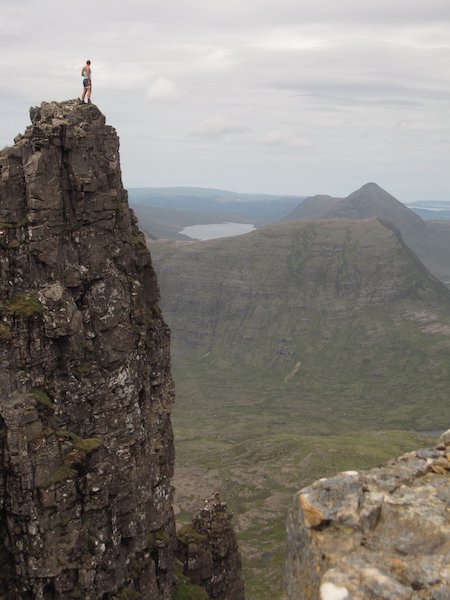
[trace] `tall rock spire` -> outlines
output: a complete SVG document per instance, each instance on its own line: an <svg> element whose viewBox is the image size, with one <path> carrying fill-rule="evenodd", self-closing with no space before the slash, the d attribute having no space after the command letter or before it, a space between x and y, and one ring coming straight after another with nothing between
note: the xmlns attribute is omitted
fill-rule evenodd
<svg viewBox="0 0 450 600"><path fill-rule="evenodd" d="M14 599L66 599L105 600L114 598L169 599L175 538L172 504L173 437L169 415L173 402L173 385L170 372L169 333L158 306L159 290L143 234L138 230L121 181L118 137L97 108L69 101L61 103L46 103L30 110L32 125L15 139L15 146L0 151L0 563L0 597Z"/></svg>

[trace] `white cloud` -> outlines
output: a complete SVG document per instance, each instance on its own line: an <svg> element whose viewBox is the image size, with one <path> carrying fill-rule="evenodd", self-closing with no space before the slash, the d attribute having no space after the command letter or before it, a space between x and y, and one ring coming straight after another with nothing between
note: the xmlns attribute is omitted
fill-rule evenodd
<svg viewBox="0 0 450 600"><path fill-rule="evenodd" d="M148 88L147 93L147 99L156 102L169 102L178 101L180 98L180 92L175 81L167 79L163 77L159 77L153 81Z"/></svg>
<svg viewBox="0 0 450 600"><path fill-rule="evenodd" d="M283 131L270 131L261 137L261 143L266 146L277 148L285 149L302 148L307 148L311 146L311 142L308 140Z"/></svg>
<svg viewBox="0 0 450 600"><path fill-rule="evenodd" d="M207 70L217 70L228 69L233 65L232 54L229 49L219 48L209 48L205 53L201 55L198 61L198 67Z"/></svg>
<svg viewBox="0 0 450 600"><path fill-rule="evenodd" d="M197 136L209 138L218 138L234 134L239 134L244 132L246 128L233 123L222 115L216 115L205 119L196 125L192 130L192 134Z"/></svg>
<svg viewBox="0 0 450 600"><path fill-rule="evenodd" d="M71 98L81 93L80 67L88 57L92 60L94 80L93 99L120 135L125 178L132 183L166 185L183 185L189 176L196 184L230 188L238 184L241 190L298 193L321 191L323 178L327 176L327 190L334 195L347 193L362 180L376 180L380 173L394 195L399 191L406 200L420 199L424 196L447 199L450 186L448 154L441 141L450 129L448 90L450 86L450 2L446 0L317 0L308 3L295 0L229 0L219 3L201 0L129 0L124 4L101 0L78 0L77 4L45 0L0 0L0 76L4 84L0 117L0 146L9 143L28 123L28 107L44 100ZM68 24L79 21L79 14L86 14L93 27L73 29ZM338 189L343 180L350 186Z"/></svg>

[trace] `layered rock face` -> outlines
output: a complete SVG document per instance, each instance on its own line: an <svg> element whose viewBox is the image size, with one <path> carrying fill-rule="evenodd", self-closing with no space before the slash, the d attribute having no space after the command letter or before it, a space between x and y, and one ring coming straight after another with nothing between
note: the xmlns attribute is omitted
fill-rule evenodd
<svg viewBox="0 0 450 600"><path fill-rule="evenodd" d="M158 307L158 287L143 235L138 230L121 182L117 134L96 107L71 102L45 104L31 111L32 125L0 154L0 312L0 597L11 599L66 599L105 600L115 598L169 599L176 535L172 507L173 438L169 415L174 398L169 359L169 334Z"/></svg>
<svg viewBox="0 0 450 600"><path fill-rule="evenodd" d="M184 573L192 583L204 587L210 599L231 600L244 600L244 584L242 576L241 559L235 534L231 524L231 516L227 511L226 503L221 501L217 493L211 498L206 501L204 507L193 520L191 526L185 527L178 533L178 548L177 555L183 566Z"/></svg>
<svg viewBox="0 0 450 600"><path fill-rule="evenodd" d="M407 454L381 467L365 472L347 472L328 479L322 479L296 494L288 522L288 539L289 549L287 577L289 599L294 600L368 600L372 599L401 600L444 600L450 598L450 431L441 437L436 448L421 450Z"/></svg>

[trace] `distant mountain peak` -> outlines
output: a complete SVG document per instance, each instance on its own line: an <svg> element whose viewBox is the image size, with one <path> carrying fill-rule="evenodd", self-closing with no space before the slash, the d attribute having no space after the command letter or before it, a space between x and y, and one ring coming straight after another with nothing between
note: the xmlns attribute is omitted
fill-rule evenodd
<svg viewBox="0 0 450 600"><path fill-rule="evenodd" d="M363 185L358 191L372 190L381 191L387 193L383 188L376 183L374 182L369 182Z"/></svg>
<svg viewBox="0 0 450 600"><path fill-rule="evenodd" d="M349 195L346 199L351 199L363 197L369 198L374 200L378 198L381 199L390 199L395 202L399 202L393 196L374 182L370 182L365 184L360 188Z"/></svg>
<svg viewBox="0 0 450 600"><path fill-rule="evenodd" d="M362 220L367 219L378 219L385 223L392 223L401 233L408 245L419 253L423 247L430 247L430 251L434 252L433 240L428 234L426 226L422 219L394 197L374 182L368 182L345 198L333 198L329 196L317 196L307 199L287 215L286 220L317 220L340 219Z"/></svg>

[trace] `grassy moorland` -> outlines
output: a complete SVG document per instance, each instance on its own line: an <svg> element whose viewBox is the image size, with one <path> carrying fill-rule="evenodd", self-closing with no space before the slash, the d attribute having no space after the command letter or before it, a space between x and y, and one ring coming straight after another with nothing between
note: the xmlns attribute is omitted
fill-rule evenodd
<svg viewBox="0 0 450 600"><path fill-rule="evenodd" d="M218 490L232 512L242 554L247 598L251 600L268 600L283 597L283 581L286 556L285 524L288 509L297 490L320 477L331 475L343 470L367 468L381 463L408 450L426 445L429 441L419 434L396 431L369 431L358 433L327 435L296 433L295 423L288 424L288 413L284 416L267 414L262 410L244 410L239 421L232 417L228 422L226 410L222 410L219 415L213 407L208 411L192 410L180 383L178 393L178 404L174 416L176 448L176 471L175 478L177 519L181 522L186 521L202 506L204 498Z"/></svg>
<svg viewBox="0 0 450 600"><path fill-rule="evenodd" d="M394 232L377 221L289 222L239 237L205 242L169 242L152 244L151 249L161 288L163 312L171 328L174 366L180 372L188 389L197 388L197 403L234 404L238 415L247 404L261 410L289 409L306 427L305 432L317 431L320 416L320 433L377 428L439 429L448 416L448 390L450 382L450 292L428 272Z"/></svg>
<svg viewBox="0 0 450 600"><path fill-rule="evenodd" d="M447 429L450 418L448 391L450 383L450 292L425 269L392 229L375 220L338 222L296 222L274 226L239 237L205 242L155 242L150 245L161 288L163 313L172 330L173 367L177 390L177 405L174 415L177 455L177 505L181 521L201 505L202 499L218 489L234 513L244 558L248 599L282 598L282 580L285 556L285 518L294 491L313 480L342 470L368 467L430 442L411 430Z"/></svg>

